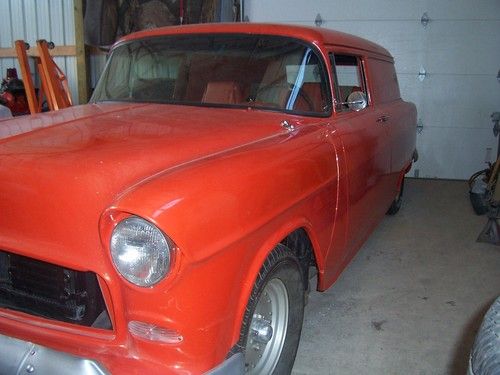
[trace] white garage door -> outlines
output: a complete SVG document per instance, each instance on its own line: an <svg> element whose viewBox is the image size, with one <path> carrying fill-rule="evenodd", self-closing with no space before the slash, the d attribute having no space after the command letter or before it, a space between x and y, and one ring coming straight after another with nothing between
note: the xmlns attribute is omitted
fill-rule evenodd
<svg viewBox="0 0 500 375"><path fill-rule="evenodd" d="M335 29L357 35L379 43L394 55L403 98L416 103L419 114L419 122L422 127L416 140L420 156L411 173L415 176L460 179L466 179L475 171L484 168L485 159L496 160L497 139L493 137L490 113L500 110L500 82L498 77L500 66L500 0L387 0L383 1L363 0L344 1L336 0L246 0L245 13L252 22L277 22L300 24L313 26L319 12L323 21L322 27ZM425 12L431 21L424 28L420 19ZM417 78L422 67L427 73L422 82Z"/></svg>

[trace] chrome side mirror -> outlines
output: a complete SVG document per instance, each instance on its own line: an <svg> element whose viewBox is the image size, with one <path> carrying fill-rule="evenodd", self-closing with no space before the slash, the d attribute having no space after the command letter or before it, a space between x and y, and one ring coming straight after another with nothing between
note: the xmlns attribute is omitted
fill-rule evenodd
<svg viewBox="0 0 500 375"><path fill-rule="evenodd" d="M367 107L367 98L365 94L363 92L359 91L354 91L348 96L346 104L348 105L349 109L356 111L359 111Z"/></svg>

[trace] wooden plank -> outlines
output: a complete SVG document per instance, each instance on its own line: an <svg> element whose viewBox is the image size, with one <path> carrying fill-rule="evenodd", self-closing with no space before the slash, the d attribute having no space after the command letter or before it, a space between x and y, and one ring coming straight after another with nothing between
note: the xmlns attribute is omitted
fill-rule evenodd
<svg viewBox="0 0 500 375"><path fill-rule="evenodd" d="M87 59L84 40L84 17L82 0L74 0L74 12L75 34L76 56L77 73L78 101L81 104L87 103L89 96L89 78L87 70Z"/></svg>
<svg viewBox="0 0 500 375"><path fill-rule="evenodd" d="M30 113L33 114L40 112L34 86L30 68L24 42L18 39L15 43L17 55L20 66L22 78L24 83L25 90L29 105Z"/></svg>
<svg viewBox="0 0 500 375"><path fill-rule="evenodd" d="M38 41L37 45L40 52L40 63L41 69L39 69L41 76L42 85L44 88L48 103L51 110L57 110L71 106L72 103L66 78L64 74L54 62L48 51L47 41Z"/></svg>
<svg viewBox="0 0 500 375"><path fill-rule="evenodd" d="M77 46L72 45L68 46L55 46L53 49L49 50L51 56L76 56L77 52ZM16 58L17 56L15 48L0 48L0 58ZM27 52L28 56L40 57L39 56L38 50L36 46L31 46Z"/></svg>

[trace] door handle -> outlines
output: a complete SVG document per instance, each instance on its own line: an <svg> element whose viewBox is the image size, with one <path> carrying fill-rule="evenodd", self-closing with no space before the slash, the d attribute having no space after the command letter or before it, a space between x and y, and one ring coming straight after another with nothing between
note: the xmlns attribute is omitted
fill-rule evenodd
<svg viewBox="0 0 500 375"><path fill-rule="evenodd" d="M388 121L389 120L389 116L387 115L383 115L379 117L379 118L375 121L379 123L384 123Z"/></svg>

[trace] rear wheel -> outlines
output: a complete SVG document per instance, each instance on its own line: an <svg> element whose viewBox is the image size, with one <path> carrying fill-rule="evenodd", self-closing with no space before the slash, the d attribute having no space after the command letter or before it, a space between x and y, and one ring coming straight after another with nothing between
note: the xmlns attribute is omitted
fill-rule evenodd
<svg viewBox="0 0 500 375"><path fill-rule="evenodd" d="M400 210L402 203L403 194L404 188L404 180L405 182L404 176L401 182L400 187L396 197L389 208L386 214L389 215L394 215Z"/></svg>
<svg viewBox="0 0 500 375"><path fill-rule="evenodd" d="M245 358L245 371L249 374L289 374L293 366L298 346L302 326L304 306L304 286L300 264L294 254L285 245L279 244L270 254L262 266L252 291L245 313L240 336L240 345L243 350Z"/></svg>

